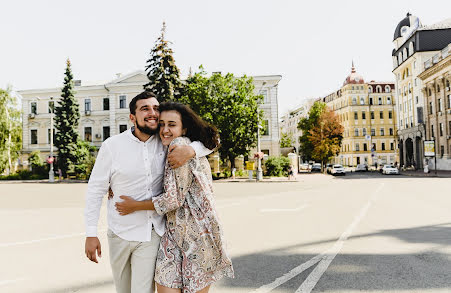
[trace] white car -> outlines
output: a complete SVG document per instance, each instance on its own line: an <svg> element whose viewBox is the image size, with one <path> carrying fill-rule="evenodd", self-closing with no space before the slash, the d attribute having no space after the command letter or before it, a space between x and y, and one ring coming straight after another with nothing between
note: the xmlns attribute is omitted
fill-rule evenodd
<svg viewBox="0 0 451 293"><path fill-rule="evenodd" d="M358 164L355 169L355 172L361 172L368 171L368 165L364 164Z"/></svg>
<svg viewBox="0 0 451 293"><path fill-rule="evenodd" d="M340 165L336 164L338 165L333 165L330 170L330 174L335 175L344 175L346 174L345 170L342 165Z"/></svg>
<svg viewBox="0 0 451 293"><path fill-rule="evenodd" d="M395 175L399 174L399 170L393 166L391 165L384 165L382 169L382 174L388 174L386 175L393 174L397 174Z"/></svg>

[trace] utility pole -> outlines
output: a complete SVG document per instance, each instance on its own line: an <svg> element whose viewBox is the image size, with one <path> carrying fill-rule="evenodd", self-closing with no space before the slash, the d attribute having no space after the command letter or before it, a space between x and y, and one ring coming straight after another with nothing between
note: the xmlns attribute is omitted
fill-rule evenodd
<svg viewBox="0 0 451 293"><path fill-rule="evenodd" d="M49 182L53 183L54 181L54 170L53 165L54 161L53 152L53 120L54 108L54 104L50 103L51 107L50 119L50 156L49 161L50 165L49 176ZM53 97L50 97L51 102L53 102Z"/></svg>

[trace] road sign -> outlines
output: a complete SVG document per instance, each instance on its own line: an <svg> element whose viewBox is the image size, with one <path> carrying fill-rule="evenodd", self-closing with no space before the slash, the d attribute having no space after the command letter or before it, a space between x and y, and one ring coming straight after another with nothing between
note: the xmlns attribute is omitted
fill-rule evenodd
<svg viewBox="0 0 451 293"><path fill-rule="evenodd" d="M424 156L427 157L434 157L435 155L435 141L433 140L425 140L424 143Z"/></svg>

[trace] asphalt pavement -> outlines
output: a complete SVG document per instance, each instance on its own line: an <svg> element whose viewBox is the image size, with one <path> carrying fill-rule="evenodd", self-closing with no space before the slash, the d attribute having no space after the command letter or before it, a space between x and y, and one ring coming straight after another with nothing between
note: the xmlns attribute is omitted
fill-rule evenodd
<svg viewBox="0 0 451 293"><path fill-rule="evenodd" d="M233 261L236 277L219 281L210 292L451 292L451 199L450 194L451 178L419 178L407 176L385 176L368 173L355 173L339 177L317 174L299 174L296 182L218 182L214 184L217 209L223 223L229 253ZM103 208L99 225L103 254L99 264L90 263L84 255L84 231L83 214L85 183L67 184L15 183L0 185L0 260L0 292L114 292L108 256L105 209Z"/></svg>

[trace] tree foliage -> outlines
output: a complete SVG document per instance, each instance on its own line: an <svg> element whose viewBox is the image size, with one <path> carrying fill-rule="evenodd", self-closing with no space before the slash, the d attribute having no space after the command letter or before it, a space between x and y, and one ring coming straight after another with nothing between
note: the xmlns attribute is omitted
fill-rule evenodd
<svg viewBox="0 0 451 293"><path fill-rule="evenodd" d="M55 145L58 149L58 168L61 169L63 177L66 177L70 164L76 162L77 142L79 135L77 130L80 118L79 107L78 103L74 96L75 95L73 77L70 60L68 58L66 65L67 65L65 73L64 84L62 91L61 98L55 107L55 115L54 124L56 129L55 138Z"/></svg>
<svg viewBox="0 0 451 293"><path fill-rule="evenodd" d="M343 137L343 131L344 129L339 120L337 115L329 109L325 109L319 117L317 125L316 123L309 132L310 136L310 140L313 146L312 158L317 161L321 161L323 166L325 162L328 162L333 156L338 155Z"/></svg>
<svg viewBox="0 0 451 293"><path fill-rule="evenodd" d="M180 73L173 57L173 51L169 46L170 42L165 39L166 24L163 21L163 26L160 37L159 37L150 53L150 57L147 61L146 70L149 81L148 83L144 85L144 88L150 90L157 95L159 101L172 100L178 96L181 88Z"/></svg>
<svg viewBox="0 0 451 293"><path fill-rule="evenodd" d="M310 135L311 137L310 131L314 126L318 124L319 119L320 115L324 112L326 108L326 104L321 102L315 102L312 106L308 113L308 117L301 118L298 124L298 129L302 130L302 134L299 139L300 143L299 151L303 161L309 161L313 159L312 152L313 154L314 147L311 141Z"/></svg>
<svg viewBox="0 0 451 293"><path fill-rule="evenodd" d="M290 165L290 160L288 157L282 156L276 157L270 156L265 160L266 174L268 176L282 176L287 172Z"/></svg>
<svg viewBox="0 0 451 293"><path fill-rule="evenodd" d="M187 104L205 120L217 127L220 135L221 145L219 152L222 160L229 159L233 169L235 158L241 155L247 156L250 150L255 144L257 140L257 125L262 116L257 104L261 101L262 97L254 94L254 86L252 82L252 78L245 76L237 78L231 73L224 75L220 73L214 73L209 78L201 65L199 72L189 76L183 89L181 97L178 100L183 103Z"/></svg>
<svg viewBox="0 0 451 293"><path fill-rule="evenodd" d="M3 173L7 169L9 174L12 170L14 161L19 157L22 144L22 133L21 112L18 107L16 97L10 94L10 89L4 90L0 89L0 173Z"/></svg>
<svg viewBox="0 0 451 293"><path fill-rule="evenodd" d="M294 146L294 142L293 135L292 133L286 133L282 132L281 135L280 143L280 147L284 148L286 147L290 147Z"/></svg>

